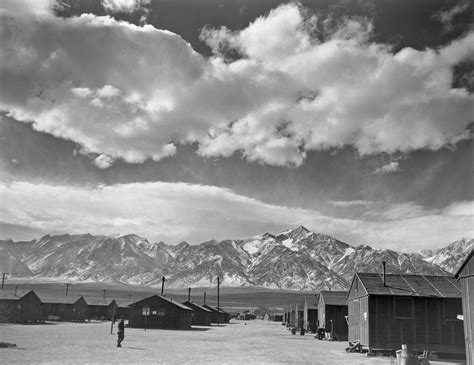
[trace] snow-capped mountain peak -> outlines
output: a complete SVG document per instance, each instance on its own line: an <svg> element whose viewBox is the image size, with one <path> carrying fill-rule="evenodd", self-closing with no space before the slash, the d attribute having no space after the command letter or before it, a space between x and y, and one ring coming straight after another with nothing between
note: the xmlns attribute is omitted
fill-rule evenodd
<svg viewBox="0 0 474 365"><path fill-rule="evenodd" d="M129 234L118 237L83 235L47 235L36 241L26 242L0 241L1 265L15 275L81 280L111 281L155 285L161 285L161 276L166 276L169 287L181 287L215 285L215 280L218 275L223 286L260 286L270 288L309 290L318 290L330 288L334 290L347 289L354 272L372 272L380 270L382 261L386 262L387 273L397 272L418 274L445 275L455 270L464 257L474 246L474 240L462 239L425 256L420 253L406 254L384 249L377 249L362 245L355 247L325 234L312 232L301 226L275 235L267 233L240 240L208 241L198 245L193 245L183 242L173 246L162 242L153 243L135 234Z"/></svg>

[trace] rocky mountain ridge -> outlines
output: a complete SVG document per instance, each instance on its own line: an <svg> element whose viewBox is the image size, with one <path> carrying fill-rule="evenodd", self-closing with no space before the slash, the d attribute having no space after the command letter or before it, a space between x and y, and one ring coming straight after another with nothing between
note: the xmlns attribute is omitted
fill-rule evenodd
<svg viewBox="0 0 474 365"><path fill-rule="evenodd" d="M196 245L181 242L177 245L168 245L162 242L153 243L142 237L132 234L119 237L85 235L47 235L38 240L28 242L0 241L1 269L16 277L55 278L65 280L122 282L149 285L161 285L161 276L167 276L167 285L174 288L206 286L215 286L216 276L220 277L223 286L257 286L271 288L302 290L347 289L355 272L369 272L380 271L382 260L387 263L387 272L395 272L434 275L448 275L454 271L461 260L474 246L474 240L462 239L434 252L406 253L376 249L366 246L355 247L324 234L312 232L302 226L276 234L265 233L251 238L219 241L213 240Z"/></svg>

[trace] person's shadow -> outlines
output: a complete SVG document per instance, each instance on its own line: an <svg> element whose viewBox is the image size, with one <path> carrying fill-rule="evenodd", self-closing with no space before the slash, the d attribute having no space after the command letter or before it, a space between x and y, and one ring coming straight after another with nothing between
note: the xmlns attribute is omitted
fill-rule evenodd
<svg viewBox="0 0 474 365"><path fill-rule="evenodd" d="M145 348L130 347L126 346L122 346L122 348L128 349L139 350L145 350Z"/></svg>

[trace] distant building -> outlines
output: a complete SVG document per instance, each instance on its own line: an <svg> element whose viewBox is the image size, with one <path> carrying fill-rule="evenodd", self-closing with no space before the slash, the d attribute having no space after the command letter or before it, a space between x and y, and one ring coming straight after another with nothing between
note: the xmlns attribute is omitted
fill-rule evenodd
<svg viewBox="0 0 474 365"><path fill-rule="evenodd" d="M214 323L219 323L223 324L224 323L229 323L230 319L230 314L226 312L221 309L218 310L216 307L212 307L206 304L204 304L201 306L211 311L211 322Z"/></svg>
<svg viewBox="0 0 474 365"><path fill-rule="evenodd" d="M257 317L255 313L245 312L239 315L239 320L255 320Z"/></svg>
<svg viewBox="0 0 474 365"><path fill-rule="evenodd" d="M211 324L211 318L212 314L211 310L208 309L201 306L194 302L190 301L185 301L187 302L182 303L193 310L192 315L192 325L201 326L210 326Z"/></svg>
<svg viewBox="0 0 474 365"><path fill-rule="evenodd" d="M304 305L303 313L305 330L313 332L317 332L318 313L318 309L319 293L314 296L308 297L305 298Z"/></svg>
<svg viewBox="0 0 474 365"><path fill-rule="evenodd" d="M231 318L232 317L230 313L221 308L218 309L222 312L222 313L224 321L222 322L225 323L229 323Z"/></svg>
<svg viewBox="0 0 474 365"><path fill-rule="evenodd" d="M232 319L238 319L240 314L241 313L235 312L229 312L231 320Z"/></svg>
<svg viewBox="0 0 474 365"><path fill-rule="evenodd" d="M318 307L318 315L319 329L324 329L325 332L330 334L331 339L342 341L347 340L348 336L348 327L346 318L348 314L347 297L348 292L342 291L321 291L319 296Z"/></svg>
<svg viewBox="0 0 474 365"><path fill-rule="evenodd" d="M192 309L172 299L162 295L155 295L133 303L129 305L129 326L133 328L145 328L168 329L190 329L192 322Z"/></svg>
<svg viewBox="0 0 474 365"><path fill-rule="evenodd" d="M284 317L285 313L281 311L275 311L270 314L270 320L273 321L278 322L282 322L284 321Z"/></svg>
<svg viewBox="0 0 474 365"><path fill-rule="evenodd" d="M318 314L317 307L319 298L319 294L313 295L301 295L295 304L294 315L294 326L299 328L303 327L306 331L310 331L315 332L317 329L317 312Z"/></svg>
<svg viewBox="0 0 474 365"><path fill-rule="evenodd" d="M87 314L87 319L104 320L112 320L113 316L118 313L118 307L116 301L112 299L100 297L84 297L88 307Z"/></svg>
<svg viewBox="0 0 474 365"><path fill-rule="evenodd" d="M426 350L447 353L463 353L465 349L462 322L457 319L457 315L462 313L461 292L460 283L451 277L437 276L386 274L385 276L374 273L357 273L353 278L348 297L349 309L349 340L350 344L358 343L370 351L383 350L393 351L400 349L402 344L406 344L409 350L422 351Z"/></svg>
<svg viewBox="0 0 474 365"><path fill-rule="evenodd" d="M7 323L11 323L18 322L22 323L31 322L38 322L42 320L41 313L42 303L40 299L33 290L28 291L3 289L5 290L0 290L0 322Z"/></svg>
<svg viewBox="0 0 474 365"><path fill-rule="evenodd" d="M474 331L474 250L472 250L468 256L455 274L455 278L461 282L462 296L463 317L465 341L467 364L474 364L474 347L473 343Z"/></svg>
<svg viewBox="0 0 474 365"><path fill-rule="evenodd" d="M128 319L129 315L129 309L128 305L131 303L130 300L120 299L116 299L115 301L117 306L116 311L115 319L119 319L121 318Z"/></svg>
<svg viewBox="0 0 474 365"><path fill-rule="evenodd" d="M297 325L295 315L295 309L294 311L293 306L291 306L288 315L289 323L287 324L291 327L296 327Z"/></svg>
<svg viewBox="0 0 474 365"><path fill-rule="evenodd" d="M42 313L43 320L77 321L82 322L86 320L87 308L88 310L87 304L82 296L74 296L56 295L58 296L40 294L40 298L43 304Z"/></svg>
<svg viewBox="0 0 474 365"><path fill-rule="evenodd" d="M305 325L304 324L303 322L304 320L303 310L304 306L304 302L301 302L300 305L297 301L295 304L294 315L294 327L300 328Z"/></svg>

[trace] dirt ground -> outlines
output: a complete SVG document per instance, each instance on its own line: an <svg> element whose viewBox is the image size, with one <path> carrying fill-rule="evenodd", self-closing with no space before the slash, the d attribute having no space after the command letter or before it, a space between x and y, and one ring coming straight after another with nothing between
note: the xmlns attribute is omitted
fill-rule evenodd
<svg viewBox="0 0 474 365"><path fill-rule="evenodd" d="M226 325L207 327L198 327L188 331L166 330L149 330L126 328L123 348L116 348L116 327L110 332L111 322L73 323L54 323L39 325L0 324L0 342L17 343L17 348L0 348L0 364L57 363L73 364L78 363L102 364L123 363L134 364L149 363L172 364L346 364L354 365L367 364L397 364L397 360L386 357L368 358L361 354L351 354L344 352L347 342L331 342L315 340L311 335L292 335L281 323L258 321L234 321ZM435 361L430 364L466 364L463 362L441 362Z"/></svg>

